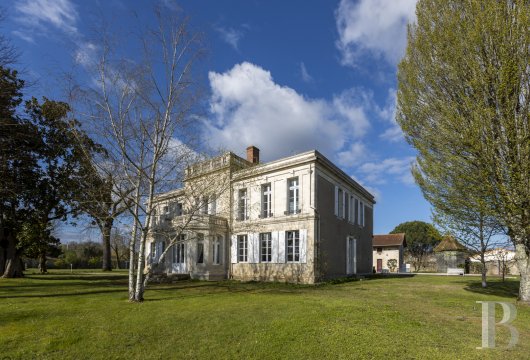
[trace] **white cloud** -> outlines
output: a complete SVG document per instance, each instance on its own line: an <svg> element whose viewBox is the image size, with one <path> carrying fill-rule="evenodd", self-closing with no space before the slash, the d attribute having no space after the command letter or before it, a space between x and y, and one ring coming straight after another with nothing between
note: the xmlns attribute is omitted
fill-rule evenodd
<svg viewBox="0 0 530 360"><path fill-rule="evenodd" d="M341 0L335 14L339 38L337 46L341 52L343 64L355 66L361 56L367 53L377 58L381 57L393 65L397 63L404 53L406 45L406 24L415 20L415 10L416 0L361 0L357 1L349 0Z"/></svg>
<svg viewBox="0 0 530 360"><path fill-rule="evenodd" d="M352 139L360 139L370 126L361 100L367 96L358 94L361 90L352 90L336 96L331 102L320 99L308 99L291 88L276 84L269 72L254 64L244 62L223 73L210 72L209 77L212 94L210 101L211 118L205 122L205 135L212 146L238 151L249 145L255 145L261 149L262 159L266 161L313 149L317 149L333 159L338 152L343 152L339 157L344 162L353 161L353 156L361 153L360 145L350 146Z"/></svg>
<svg viewBox="0 0 530 360"><path fill-rule="evenodd" d="M30 28L40 29L50 24L63 31L73 33L77 33L77 25L78 13L73 4L68 0L26 0L16 3L15 8L20 15L16 20Z"/></svg>
<svg viewBox="0 0 530 360"><path fill-rule="evenodd" d="M300 73L301 77L304 82L309 83L313 82L313 78L309 73L303 61L300 64Z"/></svg>
<svg viewBox="0 0 530 360"><path fill-rule="evenodd" d="M399 141L403 139L403 133L400 126L399 126L396 121L397 95L396 89L389 89L387 101L385 107L379 110L379 116L388 123L391 125L379 136L383 139L393 142Z"/></svg>
<svg viewBox="0 0 530 360"><path fill-rule="evenodd" d="M367 156L367 150L364 144L360 142L353 142L350 147L342 151L337 154L337 161L339 165L346 166L351 166L359 163L366 160Z"/></svg>
<svg viewBox="0 0 530 360"><path fill-rule="evenodd" d="M13 30L15 31L12 31L12 34L27 42L34 44L35 42L34 37L27 33L22 31L17 30Z"/></svg>
<svg viewBox="0 0 530 360"><path fill-rule="evenodd" d="M411 164L415 161L415 157L405 157L403 158L388 158L380 162L370 162L362 164L359 168L359 172L362 176L363 181L372 184L384 184L392 180L392 182L400 182L406 184L413 184L414 180L411 173Z"/></svg>
<svg viewBox="0 0 530 360"><path fill-rule="evenodd" d="M76 50L74 55L74 59L77 63L87 67L91 66L95 63L95 59L97 55L97 46L90 42L80 42Z"/></svg>
<svg viewBox="0 0 530 360"><path fill-rule="evenodd" d="M214 28L219 34L222 40L231 46L237 51L239 50L239 43L242 38L243 38L244 34L242 31L233 28L215 27Z"/></svg>

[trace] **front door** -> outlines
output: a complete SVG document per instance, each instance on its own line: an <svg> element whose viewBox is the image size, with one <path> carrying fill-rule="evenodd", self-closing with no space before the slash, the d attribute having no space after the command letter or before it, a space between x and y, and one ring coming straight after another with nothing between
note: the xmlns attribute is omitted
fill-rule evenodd
<svg viewBox="0 0 530 360"><path fill-rule="evenodd" d="M377 273L381 273L382 271L382 259L377 259Z"/></svg>
<svg viewBox="0 0 530 360"><path fill-rule="evenodd" d="M183 274L187 273L186 258L186 244L184 243L178 243L174 246L173 251L173 273L182 274Z"/></svg>

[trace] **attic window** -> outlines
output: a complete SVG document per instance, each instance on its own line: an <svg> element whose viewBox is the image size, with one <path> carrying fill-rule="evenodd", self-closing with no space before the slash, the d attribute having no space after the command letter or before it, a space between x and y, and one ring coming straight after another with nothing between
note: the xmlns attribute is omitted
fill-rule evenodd
<svg viewBox="0 0 530 360"><path fill-rule="evenodd" d="M378 253L382 253L382 247L378 247L376 248L377 252Z"/></svg>

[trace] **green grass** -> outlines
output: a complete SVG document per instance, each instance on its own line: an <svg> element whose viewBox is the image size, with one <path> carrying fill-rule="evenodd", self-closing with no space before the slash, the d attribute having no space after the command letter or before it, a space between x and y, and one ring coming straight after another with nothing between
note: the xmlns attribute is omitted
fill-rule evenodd
<svg viewBox="0 0 530 360"><path fill-rule="evenodd" d="M75 272L53 271L45 276L29 274L25 279L0 279L0 358L100 359L172 359L189 358L324 359L374 358L379 359L497 359L501 358L528 359L530 352L530 307L518 304L518 314L514 324L520 334L519 344L513 349L476 350L481 343L481 308L474 301L491 300L514 302L519 282L511 279L505 283L493 279L489 289L481 290L478 278L419 276L408 278L385 278L317 286L224 282L182 282L177 284L152 286L147 290L144 304L127 303L126 274L122 272L104 273L95 271ZM498 326L497 346L507 345L508 331Z"/></svg>

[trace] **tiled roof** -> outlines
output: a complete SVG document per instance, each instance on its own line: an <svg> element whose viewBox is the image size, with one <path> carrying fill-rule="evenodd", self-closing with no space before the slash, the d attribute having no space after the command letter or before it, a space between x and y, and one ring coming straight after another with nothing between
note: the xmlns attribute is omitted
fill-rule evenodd
<svg viewBox="0 0 530 360"><path fill-rule="evenodd" d="M406 233L399 233L397 234L374 235L373 238L373 247L397 246L401 245L406 246L405 235L405 234Z"/></svg>
<svg viewBox="0 0 530 360"><path fill-rule="evenodd" d="M434 252L449 251L467 251L468 249L457 241L454 237L450 236L445 236L439 244L434 248Z"/></svg>

